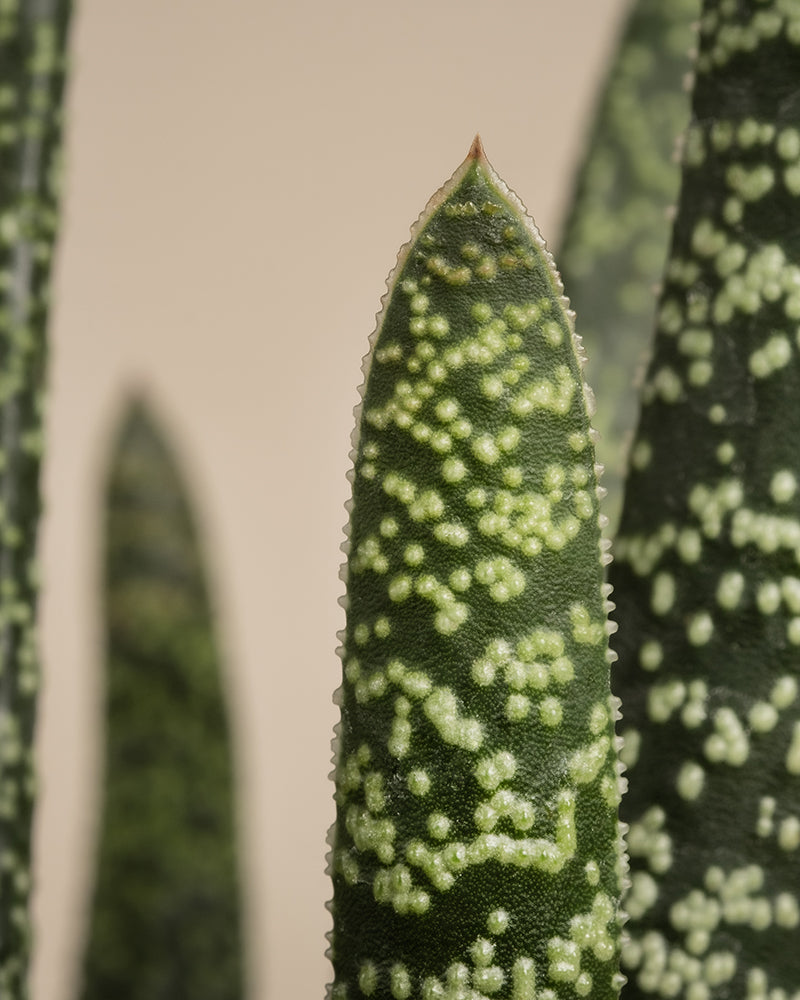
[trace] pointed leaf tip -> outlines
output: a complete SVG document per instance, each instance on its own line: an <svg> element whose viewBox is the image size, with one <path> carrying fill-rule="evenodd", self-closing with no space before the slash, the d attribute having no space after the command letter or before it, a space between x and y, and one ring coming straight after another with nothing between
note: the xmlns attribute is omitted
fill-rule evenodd
<svg viewBox="0 0 800 1000"><path fill-rule="evenodd" d="M347 611L335 757L337 816L332 842L334 980L327 997L446 995L487 995L555 997L567 967L579 993L601 1000L618 1000L617 905L622 868L616 806L618 787L606 652L606 621L593 450L576 339L552 260L521 202L491 168L477 136L466 159L427 204L392 272L368 359L354 440L345 571ZM580 949L591 936L591 973L579 971Z"/></svg>
<svg viewBox="0 0 800 1000"><path fill-rule="evenodd" d="M479 133L476 133L468 154L468 159L475 160L485 160L487 159L482 141Z"/></svg>

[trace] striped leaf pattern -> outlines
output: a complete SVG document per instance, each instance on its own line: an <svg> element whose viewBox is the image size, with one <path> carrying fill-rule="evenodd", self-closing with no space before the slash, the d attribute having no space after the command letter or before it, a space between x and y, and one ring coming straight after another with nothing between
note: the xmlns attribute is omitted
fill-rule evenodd
<svg viewBox="0 0 800 1000"><path fill-rule="evenodd" d="M243 992L242 950L233 804L233 779L228 730L212 617L193 518L173 453L143 402L136 402L128 409L115 441L108 481L104 596L107 666L104 804L90 932L84 963L82 1000L239 1000Z"/></svg>

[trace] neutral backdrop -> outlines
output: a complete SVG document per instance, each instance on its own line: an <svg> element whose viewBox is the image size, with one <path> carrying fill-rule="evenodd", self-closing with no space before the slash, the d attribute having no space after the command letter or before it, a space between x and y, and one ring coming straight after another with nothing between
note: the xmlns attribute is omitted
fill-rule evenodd
<svg viewBox="0 0 800 1000"><path fill-rule="evenodd" d="M100 476L109 434L127 391L144 387L179 447L196 497L211 565L236 739L251 1000L322 1000L327 979L324 838L334 813L329 782L332 692L339 680L335 633L343 624L338 576L352 415L363 354L396 253L428 198L462 161L477 130L495 167L526 204L548 240L556 239L575 160L623 10L624 0L342 0L81 0L72 36L63 234L56 278L42 552L45 575L43 649L47 675L38 734L42 793L36 826L34 1000L75 1000L88 898L100 776L101 673L96 612Z"/></svg>

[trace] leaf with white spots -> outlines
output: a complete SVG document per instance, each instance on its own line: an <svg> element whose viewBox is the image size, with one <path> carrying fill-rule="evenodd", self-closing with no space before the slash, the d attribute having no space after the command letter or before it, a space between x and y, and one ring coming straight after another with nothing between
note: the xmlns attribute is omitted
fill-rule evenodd
<svg viewBox="0 0 800 1000"><path fill-rule="evenodd" d="M603 510L615 526L621 506L626 451L638 408L636 378L649 350L655 305L654 285L661 279L671 228L668 213L677 198L680 174L674 155L674 146L689 120L689 99L680 82L690 69L689 51L694 39L693 24L699 16L701 0L634 0L595 113L596 117L584 159L577 174L572 206L566 221L562 244L557 256L588 356L587 377L597 396L598 408L593 420L600 434L598 457L605 467L604 486L610 491Z"/></svg>
<svg viewBox="0 0 800 1000"><path fill-rule="evenodd" d="M630 944L623 951L630 999L671 996L697 1000L800 998L800 701L798 694L800 643L800 340L800 247L796 235L800 206L800 74L800 7L782 0L707 0L703 11L691 124L685 146L682 191L658 317L655 352L643 387L643 406L611 580L620 624L615 690L622 696L630 787L621 811L631 828Z"/></svg>
<svg viewBox="0 0 800 1000"><path fill-rule="evenodd" d="M35 613L38 571L34 561L40 504L38 485L43 441L42 425L50 271L58 222L59 162L66 35L71 6L68 0L44 0L36 3L0 2L0 360L0 595L0 939L0 996L10 1000L27 997L27 972L31 933L29 912L31 832L35 779L33 772L33 742L39 674Z"/></svg>
<svg viewBox="0 0 800 1000"><path fill-rule="evenodd" d="M621 859L617 808L620 790L608 672L607 622L594 455L579 348L557 274L535 226L489 164L478 140L463 165L431 201L398 259L365 369L367 374L354 442L353 495L346 566L347 612L336 763L337 820L332 832L334 1000L481 997L616 997L619 989L618 954Z"/></svg>

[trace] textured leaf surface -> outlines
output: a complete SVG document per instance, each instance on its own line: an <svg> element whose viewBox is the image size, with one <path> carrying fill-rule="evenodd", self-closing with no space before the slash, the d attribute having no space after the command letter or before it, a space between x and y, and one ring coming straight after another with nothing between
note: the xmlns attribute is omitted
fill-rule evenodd
<svg viewBox="0 0 800 1000"><path fill-rule="evenodd" d="M615 687L622 698L630 788L622 814L630 823L632 889L627 903L633 940L624 955L631 977L627 997L675 996L695 1000L781 1000L800 996L800 495L800 16L798 4L708 2L705 7L691 128L686 143L683 189L658 324L656 352L644 386L644 404L612 578L621 626Z"/></svg>
<svg viewBox="0 0 800 1000"><path fill-rule="evenodd" d="M67 23L71 4L57 0L43 0L37 3L0 2L0 997L25 998L30 936L28 901L30 886L30 835L34 793L32 746L39 672L35 633L36 570L34 559L40 505L38 484L42 439L42 391L46 351L45 337L51 260L57 225L57 169Z"/></svg>
<svg viewBox="0 0 800 1000"><path fill-rule="evenodd" d="M354 478L347 572L348 607L336 777L337 821L332 837L334 998L513 998L617 996L618 780L607 659L607 634L593 448L576 343L557 276L532 221L488 164L477 142L464 164L429 204L394 270L371 352L354 455Z"/></svg>
<svg viewBox="0 0 800 1000"><path fill-rule="evenodd" d="M615 526L621 506L626 452L639 410L636 377L650 351L655 309L655 287L662 277L672 225L667 213L677 200L680 172L673 150L689 119L689 99L681 84L690 67L689 51L694 39L692 24L699 18L701 0L635 0L614 58L614 64L596 111L596 122L579 175L558 261L588 356L587 377L597 396L598 408L593 421L600 434L597 457L606 467L603 484L610 491L603 510Z"/></svg>
<svg viewBox="0 0 800 1000"><path fill-rule="evenodd" d="M192 516L173 457L147 412L137 403L128 414L115 443L108 488L105 603L108 659L105 798L97 877L82 995L87 1000L239 1000L243 992L238 880L236 870L230 750L210 609Z"/></svg>

